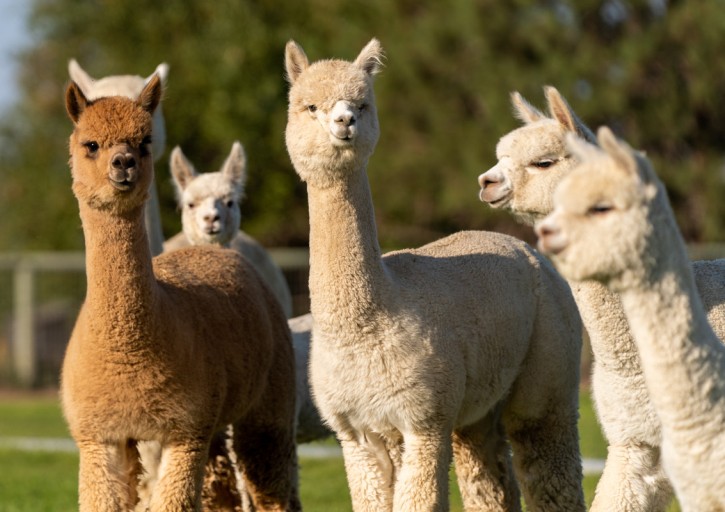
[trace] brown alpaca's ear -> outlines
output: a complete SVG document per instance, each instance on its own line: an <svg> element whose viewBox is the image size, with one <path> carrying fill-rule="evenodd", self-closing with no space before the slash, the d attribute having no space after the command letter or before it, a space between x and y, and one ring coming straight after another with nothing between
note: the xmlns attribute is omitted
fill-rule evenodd
<svg viewBox="0 0 725 512"><path fill-rule="evenodd" d="M523 97L518 91L513 91L510 96L512 104L514 108L514 116L523 122L529 124L546 118L546 116L527 101Z"/></svg>
<svg viewBox="0 0 725 512"><path fill-rule="evenodd" d="M286 77L289 83L293 84L297 79L309 66L309 61L301 46L294 41L291 40L287 42L285 49L285 57Z"/></svg>
<svg viewBox="0 0 725 512"><path fill-rule="evenodd" d="M161 100L163 91L162 88L161 80L158 74L154 73L139 95L137 101L138 104L145 110L151 114L155 111Z"/></svg>
<svg viewBox="0 0 725 512"><path fill-rule="evenodd" d="M371 76L376 74L382 71L384 54L381 44L377 39L373 38L362 50L354 62L354 64Z"/></svg>
<svg viewBox="0 0 725 512"><path fill-rule="evenodd" d="M170 157L170 167L173 180L179 198L181 198L182 193L191 182L198 175L192 164L185 156L179 146L176 146L172 151Z"/></svg>
<svg viewBox="0 0 725 512"><path fill-rule="evenodd" d="M89 103L81 89L75 82L71 82L66 90L66 96L65 100L67 113L74 124L77 124L81 114L85 110Z"/></svg>
<svg viewBox="0 0 725 512"><path fill-rule="evenodd" d="M241 143L235 140L230 153L223 165L221 171L226 178L230 180L241 195L246 181L246 155L243 147Z"/></svg>
<svg viewBox="0 0 725 512"><path fill-rule="evenodd" d="M551 117L558 121L568 130L577 134L589 142L596 143L596 138L586 125L581 121L557 89L551 86L545 86L544 89L548 104Z"/></svg>

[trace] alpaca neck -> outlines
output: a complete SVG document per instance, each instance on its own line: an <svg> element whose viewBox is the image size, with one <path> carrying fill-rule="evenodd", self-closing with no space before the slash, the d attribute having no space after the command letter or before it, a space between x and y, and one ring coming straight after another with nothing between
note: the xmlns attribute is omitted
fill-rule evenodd
<svg viewBox="0 0 725 512"><path fill-rule="evenodd" d="M712 420L714 400L718 416L714 429L720 429L725 416L725 399L712 378L725 372L725 351L709 326L684 249L677 251L674 245L672 250L665 252L650 278L621 292L622 303L640 354L641 363L653 403L666 431L692 434L692 442L702 434L703 424Z"/></svg>
<svg viewBox="0 0 725 512"><path fill-rule="evenodd" d="M154 316L152 310L156 289L149 244L144 223L144 207L140 206L125 214L112 214L81 204L80 210L86 245L87 294L85 306L88 320L99 335L94 339L104 339L112 344L112 348L122 351L137 350L139 341L148 339L147 333L138 332L139 326L149 327Z"/></svg>
<svg viewBox="0 0 725 512"><path fill-rule="evenodd" d="M308 183L308 198L310 217L310 288L312 311L316 326L335 330L354 323L365 322L380 303L378 295L386 279L378 243L371 195L364 168L349 175L348 179L328 187L320 188Z"/></svg>

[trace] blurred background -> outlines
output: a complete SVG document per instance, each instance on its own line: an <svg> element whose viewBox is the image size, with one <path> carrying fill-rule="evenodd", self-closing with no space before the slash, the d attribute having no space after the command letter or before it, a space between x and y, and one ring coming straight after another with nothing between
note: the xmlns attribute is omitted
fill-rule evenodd
<svg viewBox="0 0 725 512"><path fill-rule="evenodd" d="M71 193L67 143L72 127L62 101L72 57L94 78L117 74L149 75L162 61L171 65L164 104L167 134L166 154L155 165L164 235L171 238L181 228L168 167L168 152L178 144L200 171L217 171L235 139L246 147L249 164L242 228L268 248L306 248L308 237L306 192L292 168L284 144L287 84L284 77L284 44L292 38L301 44L311 60L334 57L352 60L372 36L380 39L387 55L384 72L375 79L381 137L368 169L381 244L385 250L420 245L461 229L486 229L508 233L533 242L532 230L478 201L477 176L495 164L495 145L500 137L517 126L508 97L516 89L535 105L544 109L543 85L555 85L586 124L593 128L606 123L634 146L646 151L666 184L683 233L698 257L721 256L725 233L725 1L650 0L346 0L297 0L291 3L266 0L167 0L160 2L124 0L2 0L4 50L0 126L0 382L42 387L57 382L57 367L85 289L82 261L83 239L76 200ZM284 266L297 300L295 314L305 313L306 269L303 263ZM32 337L32 361L17 369L18 336ZM28 312L18 304L33 304Z"/></svg>

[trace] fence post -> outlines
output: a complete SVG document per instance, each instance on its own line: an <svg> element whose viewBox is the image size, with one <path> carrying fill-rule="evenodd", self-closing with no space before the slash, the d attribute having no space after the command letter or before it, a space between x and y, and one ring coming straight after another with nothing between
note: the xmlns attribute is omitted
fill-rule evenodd
<svg viewBox="0 0 725 512"><path fill-rule="evenodd" d="M32 387L36 381L36 368L34 326L33 318L34 314L34 267L27 257L23 257L14 268L14 331L13 362L16 375L20 383L25 387Z"/></svg>

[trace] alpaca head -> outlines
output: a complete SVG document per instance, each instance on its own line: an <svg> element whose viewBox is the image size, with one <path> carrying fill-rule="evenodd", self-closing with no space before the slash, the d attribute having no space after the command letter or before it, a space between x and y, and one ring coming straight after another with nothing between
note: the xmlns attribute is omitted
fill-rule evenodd
<svg viewBox="0 0 725 512"><path fill-rule="evenodd" d="M136 100L143 89L155 75L161 79L162 87L166 85L169 69L168 64L164 63L159 64L153 73L147 77L143 77L136 75L116 75L95 79L88 74L78 63L75 59L70 59L68 69L71 80L79 86L88 100L93 101L102 97L117 96L123 96ZM165 122L160 103L153 115L153 130L154 134L152 148L154 160L158 160L164 152L166 139Z"/></svg>
<svg viewBox="0 0 725 512"><path fill-rule="evenodd" d="M154 75L135 100L119 96L101 98L95 101L90 101L75 82L71 82L66 91L66 110L74 125L69 144L73 183L72 188L79 201L95 209L107 210L116 213L125 213L144 204L153 176L153 163L151 157L152 114L161 100L162 88L160 78Z"/></svg>
<svg viewBox="0 0 725 512"><path fill-rule="evenodd" d="M525 223L531 224L551 212L553 192L559 182L576 164L565 144L566 133L574 133L593 142L594 137L555 88L547 86L545 92L551 117L548 117L530 104L516 91L511 96L515 114L526 124L501 138L496 149L498 164L479 176L480 199L494 208L507 208Z"/></svg>
<svg viewBox="0 0 725 512"><path fill-rule="evenodd" d="M598 280L618 292L650 276L660 257L668 258L667 254L657 254L661 237L674 233L679 236L663 186L644 155L631 149L626 143L617 140L608 128L602 126L598 133L599 148L573 135L567 136L567 145L581 163L562 181L554 194L554 211L536 225L539 249L551 256L558 269L566 278L574 281Z"/></svg>
<svg viewBox="0 0 725 512"><path fill-rule="evenodd" d="M302 179L311 184L324 187L341 178L352 169L365 166L377 143L379 131L373 88L373 76L380 71L383 54L380 42L373 38L363 49L353 62L338 60L322 60L311 64L301 47L292 40L286 44L286 72L290 83L288 121L286 132L286 143L293 165Z"/></svg>
<svg viewBox="0 0 725 512"><path fill-rule="evenodd" d="M240 142L235 142L227 159L219 171L199 174L178 146L172 151L170 165L179 203L182 210L182 218L183 232L193 245L210 244L228 246L238 231L241 219L240 204L243 194L246 177L246 155Z"/></svg>

